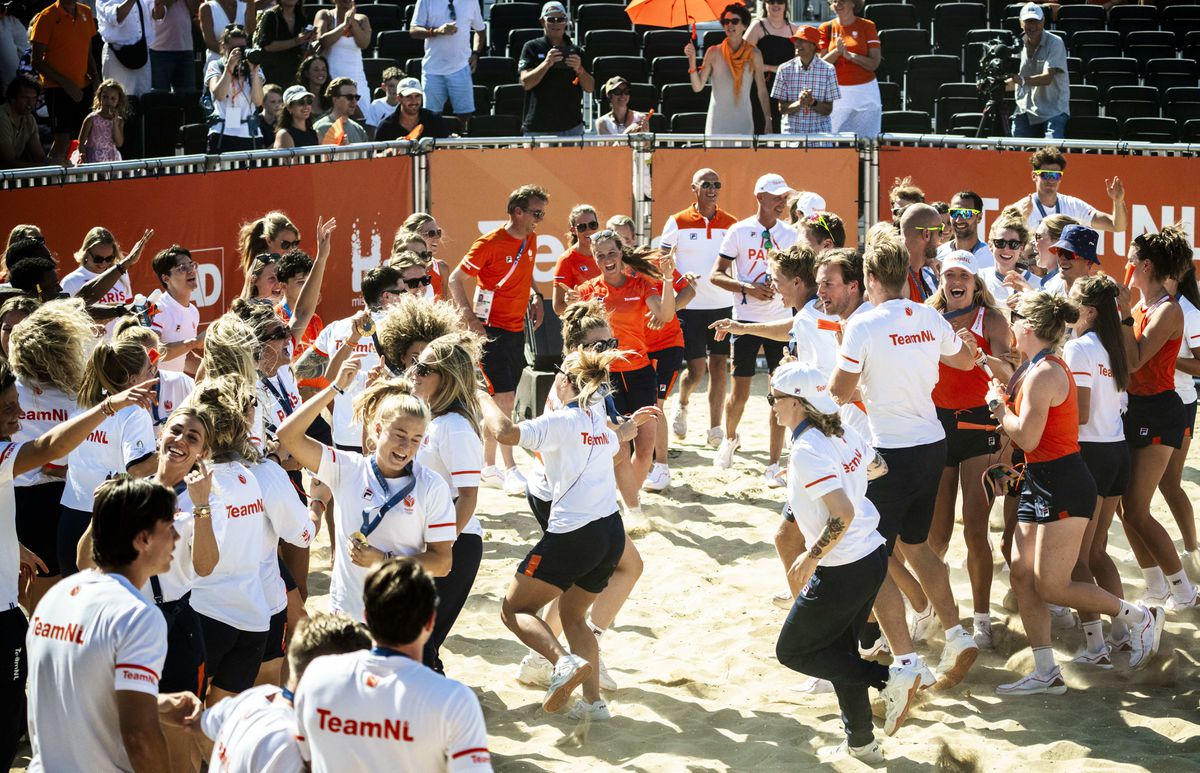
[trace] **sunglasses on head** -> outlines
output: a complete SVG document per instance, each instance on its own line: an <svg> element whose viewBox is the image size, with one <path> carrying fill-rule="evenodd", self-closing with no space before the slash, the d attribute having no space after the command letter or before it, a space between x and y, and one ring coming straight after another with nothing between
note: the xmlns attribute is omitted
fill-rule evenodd
<svg viewBox="0 0 1200 773"><path fill-rule="evenodd" d="M698 183L698 187L705 190L711 189L714 190L720 190L722 187L722 183L719 181L702 181Z"/></svg>
<svg viewBox="0 0 1200 773"><path fill-rule="evenodd" d="M991 244L998 249L1006 248L1011 249L1019 249L1023 243L1017 239L1008 239L996 238L991 240Z"/></svg>
<svg viewBox="0 0 1200 773"><path fill-rule="evenodd" d="M279 260L280 255L276 253L262 253L254 256L253 260L255 263L264 265L276 262ZM298 245L299 241L294 242L281 242L281 247L285 249L290 249Z"/></svg>
<svg viewBox="0 0 1200 773"><path fill-rule="evenodd" d="M576 223L574 227L577 232L582 233L589 231L597 230L599 227L599 223L595 220L581 223Z"/></svg>
<svg viewBox="0 0 1200 773"><path fill-rule="evenodd" d="M402 280L405 285L411 290L416 290L422 287L427 286L431 283L431 277L424 275L420 277Z"/></svg>
<svg viewBox="0 0 1200 773"><path fill-rule="evenodd" d="M1059 180L1063 177L1064 172L1053 170L1035 170L1036 175L1043 179L1052 181Z"/></svg>
<svg viewBox="0 0 1200 773"><path fill-rule="evenodd" d="M596 352L603 352L609 350L614 350L618 348L618 339L614 337L610 338L592 342L585 347Z"/></svg>
<svg viewBox="0 0 1200 773"><path fill-rule="evenodd" d="M953 208L949 210L949 215L951 219L967 219L980 214L980 210L969 208Z"/></svg>

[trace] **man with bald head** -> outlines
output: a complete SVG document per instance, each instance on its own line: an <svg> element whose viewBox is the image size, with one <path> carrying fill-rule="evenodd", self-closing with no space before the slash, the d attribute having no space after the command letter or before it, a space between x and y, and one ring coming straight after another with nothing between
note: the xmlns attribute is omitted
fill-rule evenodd
<svg viewBox="0 0 1200 773"><path fill-rule="evenodd" d="M708 445L717 447L725 435L722 426L730 346L728 338L718 340L709 326L717 320L729 317L732 313L730 293L714 286L709 278L727 229L736 222L735 217L717 207L722 183L716 170L705 168L694 173L691 186L695 203L668 218L659 244L664 254L674 248L677 271L688 277L695 289L695 299L677 313L683 331L686 367L680 383L679 402L672 418L672 430L677 438L683 439L687 432L687 411L690 397L708 372L710 379L708 394L709 416Z"/></svg>
<svg viewBox="0 0 1200 773"><path fill-rule="evenodd" d="M909 266L904 296L916 302L924 302L936 292L938 285L937 252L945 228L941 215L933 206L918 202L905 208L900 219L900 233L909 257Z"/></svg>

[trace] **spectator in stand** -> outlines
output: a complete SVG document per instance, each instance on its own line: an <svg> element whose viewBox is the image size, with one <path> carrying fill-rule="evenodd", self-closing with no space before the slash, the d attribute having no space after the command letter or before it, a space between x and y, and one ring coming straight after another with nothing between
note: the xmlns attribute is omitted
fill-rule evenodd
<svg viewBox="0 0 1200 773"><path fill-rule="evenodd" d="M112 79L107 79L98 86L93 103L93 111L86 117L80 132L78 145L81 163L116 162L122 159L119 149L124 143L124 127L128 109L128 99L119 81Z"/></svg>
<svg viewBox="0 0 1200 773"><path fill-rule="evenodd" d="M163 292L157 303L158 312L152 319L152 328L158 335L161 343L156 364L159 370L195 373L203 350L203 338L198 338L199 310L191 298L198 285L197 266L189 250L176 244L157 253L152 261L153 270L160 282Z"/></svg>
<svg viewBox="0 0 1200 773"><path fill-rule="evenodd" d="M764 80L768 91L773 91L777 68L792 58L792 42L796 33L801 27L790 21L787 0L764 0L761 6L762 14L751 23L745 34L745 39L759 49L764 61ZM771 111L771 121L769 127L764 120L760 125L758 119L762 116L756 115L755 133L779 133L781 116L777 108L773 105Z"/></svg>
<svg viewBox="0 0 1200 773"><path fill-rule="evenodd" d="M707 113L705 132L724 134L752 134L754 129L753 114L750 97L750 81L757 93L760 105L769 105L770 101L764 75L764 65L761 52L743 38L751 20L750 11L739 2L725 6L721 14L721 23L727 37L720 45L707 48L701 67L696 66L694 44L689 41L684 48L684 55L688 57L690 65L689 76L692 90L699 93L711 78L712 92Z"/></svg>
<svg viewBox="0 0 1200 773"><path fill-rule="evenodd" d="M360 97L354 80L344 77L333 79L327 88L326 95L330 104L330 112L318 120L314 126L321 144L344 145L369 142L369 138L363 126L350 117L356 113Z"/></svg>
<svg viewBox="0 0 1200 773"><path fill-rule="evenodd" d="M284 110L283 94L284 90L280 85L267 83L264 87L263 101L258 116L258 126L263 140L263 144L269 146L273 144L275 136L279 128L279 122Z"/></svg>
<svg viewBox="0 0 1200 773"><path fill-rule="evenodd" d="M816 55L820 40L820 33L814 26L800 27L792 38L795 45L796 57L780 65L774 80L772 96L778 103L778 111L783 118L782 133L789 134L828 133L832 131L831 115L836 100L841 97L835 67Z"/></svg>
<svg viewBox="0 0 1200 773"><path fill-rule="evenodd" d="M413 14L410 32L413 38L425 40L421 71L424 89L430 109L441 115L448 100L453 112L465 124L475 110L472 76L478 59L485 49L485 27L479 3L474 0L459 0L460 6L456 9L455 0L417 0ZM463 18L458 18L460 10Z"/></svg>
<svg viewBox="0 0 1200 773"><path fill-rule="evenodd" d="M613 76L604 85L601 90L603 96L609 100L610 111L599 118L596 125L597 133L603 135L625 134L641 132L647 130L646 121L648 115L629 109L630 95L630 84L623 76Z"/></svg>
<svg viewBox="0 0 1200 773"><path fill-rule="evenodd" d="M70 142L77 137L92 100L91 85L99 82L99 69L91 51L91 39L98 32L93 10L72 0L57 1L36 15L31 24L32 66L41 77L53 138L49 159L57 165L66 166Z"/></svg>
<svg viewBox="0 0 1200 773"><path fill-rule="evenodd" d="M9 11L16 11L15 5L7 2L0 5L0 86L5 86L12 81L17 72L19 62L29 48L29 34L20 18Z"/></svg>
<svg viewBox="0 0 1200 773"><path fill-rule="evenodd" d="M398 108L378 126L375 137L376 141L387 141L404 139L410 136L442 138L451 136L445 120L438 114L423 107L424 96L420 81L414 78L403 78L397 88L400 98Z"/></svg>
<svg viewBox="0 0 1200 773"><path fill-rule="evenodd" d="M239 26L246 30L248 39L254 40L257 26L256 21L255 0L207 0L200 5L199 12L200 29L207 51L205 68L221 58L220 40L223 31L231 26ZM278 81L284 83L290 81Z"/></svg>
<svg viewBox="0 0 1200 773"><path fill-rule="evenodd" d="M260 14L253 38L256 47L264 50L264 57L261 65L269 82L290 84L302 61L316 37L316 31L298 0L279 0L278 4Z"/></svg>
<svg viewBox="0 0 1200 773"><path fill-rule="evenodd" d="M13 78L5 90L6 103L0 106L0 168L42 166L46 164L46 156L39 137L36 120L33 113L43 89L37 79L21 73Z"/></svg>
<svg viewBox="0 0 1200 773"><path fill-rule="evenodd" d="M280 148L315 146L321 144L313 125L312 117L314 101L314 96L302 86L296 85L288 88L283 96L284 109L280 117L278 127L274 137L273 147Z"/></svg>
<svg viewBox="0 0 1200 773"><path fill-rule="evenodd" d="M206 88L210 91L218 120L209 127L207 152L213 154L230 151L251 150L255 148L257 131L252 131L251 121L257 108L262 105L264 80L262 69L243 59L248 40L245 30L239 27L229 27L221 35L222 58L208 66L205 75Z"/></svg>
<svg viewBox="0 0 1200 773"><path fill-rule="evenodd" d="M824 59L835 66L842 98L836 102L831 117L833 131L873 137L881 132L882 103L875 73L882 60L879 37L874 22L857 17L863 6L863 0L830 0L830 7L836 15L836 19L823 23L820 27L821 36L819 49Z"/></svg>
<svg viewBox="0 0 1200 773"><path fill-rule="evenodd" d="M385 95L372 101L363 112L367 128L370 133L374 134L382 122L395 113L399 105L399 96L398 87L401 80L405 78L404 70L393 66L385 69L382 74L382 86Z"/></svg>
<svg viewBox="0 0 1200 773"><path fill-rule="evenodd" d="M362 51L371 44L371 25L368 17L355 11L355 0L336 0L334 8L318 11L314 19L317 47L327 58L330 78L346 77L355 81L360 95L369 96L371 92L364 70Z"/></svg>
<svg viewBox="0 0 1200 773"><path fill-rule="evenodd" d="M104 79L111 79L120 83L129 95L138 96L149 91L152 85L148 46L152 40L153 32L151 0L96 0L95 7L99 33L104 42L101 58L101 74Z"/></svg>
<svg viewBox="0 0 1200 773"><path fill-rule="evenodd" d="M583 133L582 110L582 94L594 92L595 82L593 77L583 66L584 50L565 34L568 17L564 4L553 1L543 5L540 17L545 35L526 42L520 56L518 66L522 86L527 93L527 105L522 128L525 135L575 136Z"/></svg>
<svg viewBox="0 0 1200 773"><path fill-rule="evenodd" d="M195 90L195 73L192 28L192 22L199 10L200 0L152 0L152 34L150 38L149 53L152 87L154 91L190 92Z"/></svg>
<svg viewBox="0 0 1200 773"><path fill-rule="evenodd" d="M1045 18L1043 9L1031 1L1022 8L1019 18L1024 35L1018 74L1007 80L1007 88L1016 91L1016 110L1012 117L1012 136L1025 138L1064 138L1069 111L1070 87L1065 43L1054 34L1045 35Z"/></svg>
<svg viewBox="0 0 1200 773"><path fill-rule="evenodd" d="M325 97L330 78L328 63L324 56L318 55L310 56L304 59L294 77L290 82L302 86L314 96L314 102L313 111L314 119L327 113L330 108L329 101Z"/></svg>

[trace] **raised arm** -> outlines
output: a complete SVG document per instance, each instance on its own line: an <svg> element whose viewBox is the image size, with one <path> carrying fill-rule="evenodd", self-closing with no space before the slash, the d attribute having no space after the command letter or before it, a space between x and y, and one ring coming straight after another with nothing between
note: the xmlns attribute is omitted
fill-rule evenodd
<svg viewBox="0 0 1200 773"><path fill-rule="evenodd" d="M301 340L305 331L315 312L320 296L320 290L330 251L331 235L336 226L336 219L332 218L323 221L318 216L317 227L317 252L311 269L307 276L296 304L290 325L290 330L293 340Z"/></svg>
<svg viewBox="0 0 1200 773"><path fill-rule="evenodd" d="M316 473L320 465L325 446L305 434L311 425L321 413L333 400L335 395L343 391L354 379L361 365L361 355L352 357L340 368L333 383L302 404L278 426L276 434L281 446L309 471Z"/></svg>

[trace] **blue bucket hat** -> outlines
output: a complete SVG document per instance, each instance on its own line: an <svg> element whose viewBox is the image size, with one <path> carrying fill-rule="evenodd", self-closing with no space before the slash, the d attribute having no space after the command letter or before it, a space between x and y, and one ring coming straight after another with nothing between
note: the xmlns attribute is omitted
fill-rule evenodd
<svg viewBox="0 0 1200 773"><path fill-rule="evenodd" d="M1070 252L1076 257L1098 265L1100 261L1097 256L1098 232L1090 227L1072 224L1064 228L1058 241L1052 245L1052 249L1060 249Z"/></svg>

